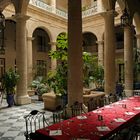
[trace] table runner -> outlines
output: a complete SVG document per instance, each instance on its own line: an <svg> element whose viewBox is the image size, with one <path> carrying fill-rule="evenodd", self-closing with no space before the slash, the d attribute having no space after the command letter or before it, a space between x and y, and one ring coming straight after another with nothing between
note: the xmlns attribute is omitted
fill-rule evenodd
<svg viewBox="0 0 140 140"><path fill-rule="evenodd" d="M132 123L133 123L138 116L140 116L140 96L134 96L136 97L131 97L124 100L119 101L103 107L93 111L89 112L85 114L79 115L84 117L75 117L64 121L60 123L54 124L50 126L36 131L36 133L44 135L49 135L51 130L58 130L62 132L62 135L57 135L57 133L52 136L50 136L57 140L70 140L75 138L80 139L94 140L98 140L106 138L110 136L114 133L126 126L127 124ZM99 122L99 116L103 116L103 121L102 118Z"/></svg>

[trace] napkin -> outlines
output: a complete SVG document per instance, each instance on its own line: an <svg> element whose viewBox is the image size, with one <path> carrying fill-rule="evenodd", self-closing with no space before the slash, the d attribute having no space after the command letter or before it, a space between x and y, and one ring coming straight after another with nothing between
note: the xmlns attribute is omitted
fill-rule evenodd
<svg viewBox="0 0 140 140"><path fill-rule="evenodd" d="M127 121L121 118L117 118L113 120L116 122L125 122Z"/></svg>
<svg viewBox="0 0 140 140"><path fill-rule="evenodd" d="M94 113L101 113L101 110L93 110L95 111L91 111Z"/></svg>
<svg viewBox="0 0 140 140"><path fill-rule="evenodd" d="M136 113L130 112L125 112L126 115L134 115Z"/></svg>
<svg viewBox="0 0 140 140"><path fill-rule="evenodd" d="M51 136L62 135L62 130L50 130L49 135Z"/></svg>
<svg viewBox="0 0 140 140"><path fill-rule="evenodd" d="M140 110L140 107L134 107L135 110Z"/></svg>
<svg viewBox="0 0 140 140"><path fill-rule="evenodd" d="M77 119L87 119L87 117L85 116L77 116Z"/></svg>
<svg viewBox="0 0 140 140"><path fill-rule="evenodd" d="M98 131L110 131L110 128L106 126L99 126L97 127Z"/></svg>
<svg viewBox="0 0 140 140"><path fill-rule="evenodd" d="M107 108L111 108L113 107L109 105L107 105L103 107Z"/></svg>
<svg viewBox="0 0 140 140"><path fill-rule="evenodd" d="M125 103L117 102L113 104L120 105Z"/></svg>

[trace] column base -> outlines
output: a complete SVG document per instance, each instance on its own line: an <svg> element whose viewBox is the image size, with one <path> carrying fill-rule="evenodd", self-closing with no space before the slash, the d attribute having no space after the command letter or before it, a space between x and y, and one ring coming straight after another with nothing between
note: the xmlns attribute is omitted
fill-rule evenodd
<svg viewBox="0 0 140 140"><path fill-rule="evenodd" d="M31 102L31 98L27 95L23 96L17 96L15 97L15 101L16 105L21 105L30 104Z"/></svg>
<svg viewBox="0 0 140 140"><path fill-rule="evenodd" d="M128 98L129 97L133 96L133 90L125 90L125 94Z"/></svg>
<svg viewBox="0 0 140 140"><path fill-rule="evenodd" d="M70 106L67 105L66 110L68 119L69 118L73 117L72 116L72 114ZM86 113L88 112L88 108L84 103L82 106L85 114ZM80 114L79 113L79 115L80 115Z"/></svg>

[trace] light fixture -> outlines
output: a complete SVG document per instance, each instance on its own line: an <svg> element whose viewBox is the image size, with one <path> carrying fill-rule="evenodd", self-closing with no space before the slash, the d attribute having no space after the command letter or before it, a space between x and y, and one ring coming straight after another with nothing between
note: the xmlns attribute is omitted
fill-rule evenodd
<svg viewBox="0 0 140 140"><path fill-rule="evenodd" d="M4 36L5 22L5 17L0 10L0 54L5 54L4 43Z"/></svg>
<svg viewBox="0 0 140 140"><path fill-rule="evenodd" d="M127 5L126 0L124 0L125 2L125 7L123 11L123 13L121 17L121 26L124 27L132 25L131 24L130 16L127 10Z"/></svg>

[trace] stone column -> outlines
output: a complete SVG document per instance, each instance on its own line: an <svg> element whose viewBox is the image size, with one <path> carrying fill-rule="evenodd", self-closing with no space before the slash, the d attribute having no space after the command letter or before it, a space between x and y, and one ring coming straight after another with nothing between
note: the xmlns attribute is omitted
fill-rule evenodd
<svg viewBox="0 0 140 140"><path fill-rule="evenodd" d="M140 49L140 34L136 34L137 42L137 48Z"/></svg>
<svg viewBox="0 0 140 140"><path fill-rule="evenodd" d="M124 72L125 76L125 92L126 96L132 96L133 92L133 29L129 26L125 27L124 28L124 66L125 74Z"/></svg>
<svg viewBox="0 0 140 140"><path fill-rule="evenodd" d="M55 13L56 13L56 0L51 0L52 12Z"/></svg>
<svg viewBox="0 0 140 140"><path fill-rule="evenodd" d="M29 17L25 15L20 14L16 14L18 15L15 15L16 23L16 60L18 73L20 74L20 79L17 86L16 99L15 97L16 101L16 104L19 105L31 103L31 100L27 93L27 44L26 40L27 42L26 31L26 19L27 21Z"/></svg>
<svg viewBox="0 0 140 140"><path fill-rule="evenodd" d="M136 48L138 53L139 55L140 52L140 34L136 34L137 43L137 47L136 45L137 48ZM140 81L140 73L137 73L137 77L135 77L137 81ZM138 64L140 61L140 57L138 54L138 58L137 57L138 60ZM135 76L135 75L136 74L132 75Z"/></svg>
<svg viewBox="0 0 140 140"><path fill-rule="evenodd" d="M28 65L27 69L28 75L28 79L27 83L28 87L30 86L33 79L33 63L32 50L32 40L34 40L34 38L30 37L28 37L27 40L28 41L27 44L27 55L28 53L27 58L27 67Z"/></svg>
<svg viewBox="0 0 140 140"><path fill-rule="evenodd" d="M104 50L103 46L104 48L103 44L104 45L103 41L99 41L95 42L98 44L98 65L99 65L103 66L104 64Z"/></svg>
<svg viewBox="0 0 140 140"><path fill-rule="evenodd" d="M102 4L102 0L97 0L97 12L102 12L104 9Z"/></svg>
<svg viewBox="0 0 140 140"><path fill-rule="evenodd" d="M102 13L103 18L104 16L105 21L105 25L104 42L104 71L105 87L105 92L106 94L115 93L115 82L116 84L115 79L115 53L116 45L115 34L114 21L114 17L116 14L117 13L113 10L112 10Z"/></svg>
<svg viewBox="0 0 140 140"><path fill-rule="evenodd" d="M83 73L82 48L82 23L81 6L81 0L69 0L68 3L68 47L69 45L68 50L68 104L69 108L75 101L83 102Z"/></svg>
<svg viewBox="0 0 140 140"><path fill-rule="evenodd" d="M57 60L55 59L51 59L51 69L54 70L56 69L57 64ZM51 46L51 50L54 51L56 51L56 42L50 42Z"/></svg>

